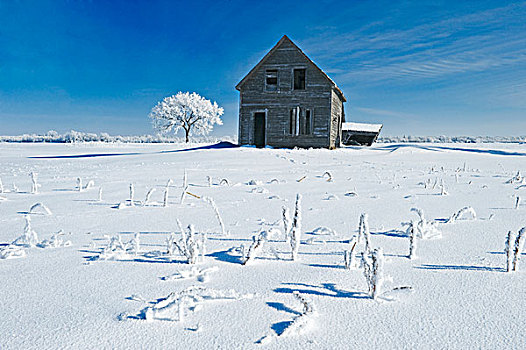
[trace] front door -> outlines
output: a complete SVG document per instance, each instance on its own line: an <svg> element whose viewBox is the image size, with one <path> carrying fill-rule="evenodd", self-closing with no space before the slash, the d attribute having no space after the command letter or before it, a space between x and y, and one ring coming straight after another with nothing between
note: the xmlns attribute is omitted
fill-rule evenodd
<svg viewBox="0 0 526 350"><path fill-rule="evenodd" d="M266 113L264 112L256 112L254 115L255 124L254 129L254 145L257 147L264 147L265 145L265 127L266 121L265 123Z"/></svg>

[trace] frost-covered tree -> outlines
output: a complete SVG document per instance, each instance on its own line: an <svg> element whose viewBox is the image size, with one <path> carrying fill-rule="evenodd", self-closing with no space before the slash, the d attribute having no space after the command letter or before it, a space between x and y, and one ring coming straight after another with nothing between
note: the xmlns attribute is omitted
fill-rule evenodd
<svg viewBox="0 0 526 350"><path fill-rule="evenodd" d="M180 129L184 129L186 142L189 142L189 137L191 133L195 133L205 135L209 133L215 124L222 125L221 117L225 110L215 102L210 101L196 93L180 92L176 94L165 98L156 105L151 111L149 115L153 122L154 128L164 133L172 131L176 134Z"/></svg>

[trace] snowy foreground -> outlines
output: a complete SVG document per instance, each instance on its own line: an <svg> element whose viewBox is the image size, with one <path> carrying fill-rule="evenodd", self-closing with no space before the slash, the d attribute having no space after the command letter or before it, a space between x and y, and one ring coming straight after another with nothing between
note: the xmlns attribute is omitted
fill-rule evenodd
<svg viewBox="0 0 526 350"><path fill-rule="evenodd" d="M184 151L185 145L94 144L0 144L0 276L0 348L162 348L207 349L294 348L311 349L390 348L522 348L525 342L526 261L516 261L518 271L506 272L505 241L512 230L511 255L518 231L526 225L526 182L518 172L526 174L526 146L514 144L393 144L338 150L282 150L242 148L200 148ZM364 268L372 268L369 282L365 279ZM413 259L409 259L410 235L413 242ZM296 194L301 194L299 209L295 209ZM284 226L282 207L288 209ZM366 216L359 231L360 215ZM183 242L181 227L188 239Z"/></svg>

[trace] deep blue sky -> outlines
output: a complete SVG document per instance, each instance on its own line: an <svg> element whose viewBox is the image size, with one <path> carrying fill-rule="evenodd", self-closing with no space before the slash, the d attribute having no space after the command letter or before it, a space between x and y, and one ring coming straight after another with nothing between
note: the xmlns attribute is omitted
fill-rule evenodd
<svg viewBox="0 0 526 350"><path fill-rule="evenodd" d="M128 135L153 133L147 114L159 99L181 91L195 91L225 107L224 125L215 130L216 135L234 135L237 131L238 92L233 87L285 33L340 86L347 98L346 111L347 120L384 123L384 135L526 135L526 2L480 1L261 1L17 1L0 0L0 135L72 130Z"/></svg>

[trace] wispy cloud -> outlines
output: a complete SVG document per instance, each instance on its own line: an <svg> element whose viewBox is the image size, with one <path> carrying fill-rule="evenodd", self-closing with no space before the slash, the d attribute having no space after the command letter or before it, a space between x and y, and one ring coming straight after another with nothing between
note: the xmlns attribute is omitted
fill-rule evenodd
<svg viewBox="0 0 526 350"><path fill-rule="evenodd" d="M341 34L329 32L310 38L303 43L310 53L330 66L341 83L361 81L376 83L391 80L439 79L454 74L485 71L502 67L526 64L526 1L504 7L492 9L418 25L408 29L400 30L390 27L381 22L372 23L357 30Z"/></svg>

